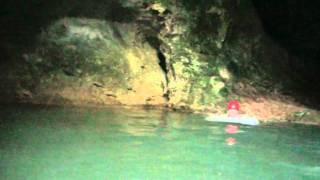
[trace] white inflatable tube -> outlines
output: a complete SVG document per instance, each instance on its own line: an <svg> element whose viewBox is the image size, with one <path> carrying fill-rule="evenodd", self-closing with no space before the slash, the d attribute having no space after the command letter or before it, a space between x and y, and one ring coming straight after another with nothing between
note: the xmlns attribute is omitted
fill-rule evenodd
<svg viewBox="0 0 320 180"><path fill-rule="evenodd" d="M246 125L249 125L254 126L259 125L259 121L255 118L251 117L244 117L246 116L238 117L233 117L221 116L215 115L211 115L205 118L206 121L217 122L234 123Z"/></svg>

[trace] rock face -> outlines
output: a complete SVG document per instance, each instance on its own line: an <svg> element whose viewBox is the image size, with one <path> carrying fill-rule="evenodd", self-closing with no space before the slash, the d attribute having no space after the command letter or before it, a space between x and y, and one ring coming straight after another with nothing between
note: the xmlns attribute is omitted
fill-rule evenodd
<svg viewBox="0 0 320 180"><path fill-rule="evenodd" d="M92 19L64 18L56 22L49 27L46 32L42 33L40 39L40 46L34 54L26 55L25 59L29 66L29 72L37 74L38 80L36 83L36 87L33 91L34 95L31 101L35 101L39 103L57 103L63 99L76 104L88 103L111 104L123 104L134 105L149 104L156 105L165 103L164 93L165 77L164 73L158 64L157 52L147 43L141 41L136 35L136 27L132 24L123 24Z"/></svg>
<svg viewBox="0 0 320 180"><path fill-rule="evenodd" d="M278 70L285 65L287 57L278 55L279 48L272 47L272 43L265 38L255 11L249 0L245 1L158 1L126 0L124 1L112 1L117 3L119 11L123 12L123 17L133 16L124 20L120 18L121 12L116 17L104 15L94 17L66 16L53 21L48 25L43 27L43 31L38 36L35 47L21 55L21 60L12 67L15 71L2 74L2 97L14 97L15 100L39 103L63 104L68 103L81 105L86 103L105 104L148 105L159 105L195 109L214 109L234 91L234 85L238 80L249 79L251 84L263 87L274 85L280 85L272 77L282 78ZM273 63L277 61L271 58L283 58L282 64ZM116 6L101 6L109 10Z"/></svg>

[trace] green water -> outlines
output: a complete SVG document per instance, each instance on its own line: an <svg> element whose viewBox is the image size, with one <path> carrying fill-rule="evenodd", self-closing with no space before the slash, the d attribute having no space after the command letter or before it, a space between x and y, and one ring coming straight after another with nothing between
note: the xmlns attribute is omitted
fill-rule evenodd
<svg viewBox="0 0 320 180"><path fill-rule="evenodd" d="M124 179L221 179L225 180L240 179L320 179L320 127L296 125L266 125L257 127L241 126L237 134L227 134L224 129L226 124L207 122L199 115L186 114L156 110L132 110L121 108L86 108L23 106L1 106L0 136L0 179ZM226 143L226 138L234 138L236 142L233 146Z"/></svg>

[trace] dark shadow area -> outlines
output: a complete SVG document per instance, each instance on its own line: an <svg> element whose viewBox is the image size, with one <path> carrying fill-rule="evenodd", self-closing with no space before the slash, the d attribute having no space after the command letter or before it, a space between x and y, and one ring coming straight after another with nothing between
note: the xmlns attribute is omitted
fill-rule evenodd
<svg viewBox="0 0 320 180"><path fill-rule="evenodd" d="M166 59L163 53L158 49L157 52L157 56L159 60L159 65L165 74L169 73L168 72L168 69L166 63Z"/></svg>
<svg viewBox="0 0 320 180"><path fill-rule="evenodd" d="M156 37L147 37L146 40L151 46L152 47L156 50L157 53L158 63L164 75L166 81L163 88L164 92L163 97L169 100L169 95L170 93L168 89L167 88L169 81L168 75L169 69L167 65L167 61L165 56L161 50L160 45L161 47L161 40Z"/></svg>
<svg viewBox="0 0 320 180"><path fill-rule="evenodd" d="M169 70L167 66L167 63L166 58L162 51L160 47L162 43L160 39L156 37L150 36L149 36L145 38L146 40L150 45L152 47L157 51L158 63L165 75L166 79L167 82L168 80L167 75Z"/></svg>
<svg viewBox="0 0 320 180"><path fill-rule="evenodd" d="M0 34L1 39L0 46L0 53L6 56L0 60L5 61L15 59L14 57L8 58L5 54L21 54L21 52L25 52L33 48L37 35L52 23L61 18L68 17L91 18L116 22L130 22L134 20L139 11L133 8L124 7L116 0L97 0L93 1L89 0L62 0L48 1L40 0L30 1L17 0L13 1L8 1L0 6L0 27L1 25Z"/></svg>
<svg viewBox="0 0 320 180"><path fill-rule="evenodd" d="M270 37L276 41L290 53L294 58L291 59L288 69L295 75L293 77L296 82L297 86L292 88L298 92L297 97L298 100L309 105L319 108L318 102L320 98L319 92L320 88L319 78L320 74L320 48L319 44L320 38L320 13L319 9L320 5L320 1L314 0L307 1L295 0L285 0L281 1L271 0L267 1L253 0L254 4L261 19L265 30Z"/></svg>

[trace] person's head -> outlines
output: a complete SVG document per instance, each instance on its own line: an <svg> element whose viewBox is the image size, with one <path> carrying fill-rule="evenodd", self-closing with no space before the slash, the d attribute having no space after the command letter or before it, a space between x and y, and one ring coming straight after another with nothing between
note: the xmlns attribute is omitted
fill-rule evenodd
<svg viewBox="0 0 320 180"><path fill-rule="evenodd" d="M227 109L228 107L228 117L238 117L239 115L238 111L240 110L240 105L238 101L234 100L230 101L229 101L228 105Z"/></svg>
<svg viewBox="0 0 320 180"><path fill-rule="evenodd" d="M239 111L240 109L240 105L238 101L236 100L232 100L228 102L228 108L227 106L228 110L232 110Z"/></svg>

